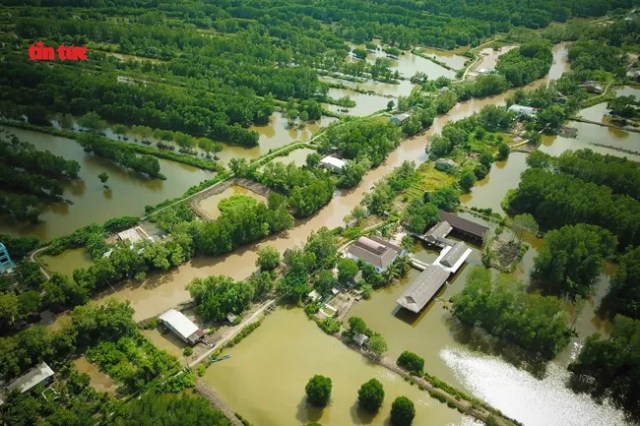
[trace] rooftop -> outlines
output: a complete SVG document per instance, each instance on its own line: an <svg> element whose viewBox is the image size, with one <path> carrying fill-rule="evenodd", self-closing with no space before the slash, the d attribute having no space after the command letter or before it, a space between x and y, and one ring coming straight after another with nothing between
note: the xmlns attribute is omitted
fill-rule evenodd
<svg viewBox="0 0 640 426"><path fill-rule="evenodd" d="M159 319L166 323L168 325L177 333L181 335L184 339L188 339L192 335L200 329L196 325L183 314L175 309L170 309L160 316Z"/></svg>
<svg viewBox="0 0 640 426"><path fill-rule="evenodd" d="M395 260L398 255L402 253L403 249L387 241L377 237L373 236L371 237L360 237L357 241L348 248L348 253L357 258L367 262L380 269L385 269Z"/></svg>
<svg viewBox="0 0 640 426"><path fill-rule="evenodd" d="M406 113L398 113L400 114L393 115L390 120L394 120L399 122L402 123L411 117L410 116L410 115Z"/></svg>
<svg viewBox="0 0 640 426"><path fill-rule="evenodd" d="M119 239L123 241L128 241L133 244L146 240L150 239L149 235L139 226L135 226L137 227L130 228L121 232L117 234Z"/></svg>
<svg viewBox="0 0 640 426"><path fill-rule="evenodd" d="M336 169L341 169L347 166L347 162L344 160L330 155L325 157L320 160L320 164L324 166L329 166Z"/></svg>
<svg viewBox="0 0 640 426"><path fill-rule="evenodd" d="M432 227L426 232L425 237L435 240L439 238L443 238L447 236L453 229L451 225L446 221L441 221Z"/></svg>
<svg viewBox="0 0 640 426"><path fill-rule="evenodd" d="M508 111L513 112L514 112L519 115L535 115L537 110L537 109L533 107L516 104L512 104L508 109Z"/></svg>
<svg viewBox="0 0 640 426"><path fill-rule="evenodd" d="M454 214L440 210L440 219L447 222L456 230L469 234L478 238L483 239L485 235L489 228L480 224L460 217Z"/></svg>
<svg viewBox="0 0 640 426"><path fill-rule="evenodd" d="M433 297L446 281L450 273L437 265L429 265L415 278L404 293L397 301L402 307L415 313L420 312L424 307Z"/></svg>
<svg viewBox="0 0 640 426"><path fill-rule="evenodd" d="M443 269L451 273L455 273L462 265L467 258L471 254L472 250L466 246L466 244L462 242L457 242L451 246L444 248L438 258L434 263L439 263Z"/></svg>
<svg viewBox="0 0 640 426"><path fill-rule="evenodd" d="M25 374L12 382L6 387L7 391L11 391L16 390L23 393L38 385L50 377L54 375L54 372L44 361L30 370Z"/></svg>

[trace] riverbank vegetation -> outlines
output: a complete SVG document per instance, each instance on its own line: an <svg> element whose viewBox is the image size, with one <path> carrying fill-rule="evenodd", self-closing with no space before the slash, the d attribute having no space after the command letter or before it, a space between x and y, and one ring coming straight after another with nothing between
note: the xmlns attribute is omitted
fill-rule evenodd
<svg viewBox="0 0 640 426"><path fill-rule="evenodd" d="M462 323L473 326L480 326L490 333L520 346L547 359L553 358L569 341L572 336L570 311L564 302L554 296L543 296L533 293L526 293L524 284L505 275L492 280L489 269L474 268L469 276L464 290L459 294L452 297L453 313Z"/></svg>
<svg viewBox="0 0 640 426"><path fill-rule="evenodd" d="M80 165L75 161L56 156L47 151L36 150L34 146L21 140L11 133L0 129L0 157L3 161L0 165L0 215L10 217L18 221L36 223L44 207L48 204L64 202L64 183L77 179Z"/></svg>

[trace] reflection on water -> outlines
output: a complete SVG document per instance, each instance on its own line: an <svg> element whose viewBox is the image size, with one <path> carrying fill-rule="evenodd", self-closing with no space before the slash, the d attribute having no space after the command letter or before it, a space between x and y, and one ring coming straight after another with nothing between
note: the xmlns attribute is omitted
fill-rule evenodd
<svg viewBox="0 0 640 426"><path fill-rule="evenodd" d="M315 150L307 148L298 149L291 152L285 156L274 158L272 162L278 162L282 163L286 165L293 163L297 166L302 166L306 164L306 159L309 154L317 152Z"/></svg>
<svg viewBox="0 0 640 426"><path fill-rule="evenodd" d="M496 213L504 214L501 204L508 190L517 187L520 179L520 175L526 168L526 153L515 152L510 154L506 161L498 161L492 164L490 172L484 179L477 181L470 193L464 194L460 197L461 203L467 207L486 208L490 208Z"/></svg>
<svg viewBox="0 0 640 426"><path fill-rule="evenodd" d="M209 366L203 378L231 407L253 423L263 426L298 425L313 421L326 425L387 425L392 400L401 395L407 396L414 402L416 410L415 425L476 425L474 421L430 397L428 393L408 384L400 377L370 362L360 355L348 349L336 339L325 334L298 309L280 308L264 320L263 324L237 346L225 351L232 358ZM385 394L384 403L379 413L373 416L357 408L357 392L360 385L374 377L383 383ZM308 379L317 373L332 378L333 385L331 401L328 407L320 409L308 405L305 400L304 388Z"/></svg>
<svg viewBox="0 0 640 426"><path fill-rule="evenodd" d="M32 131L5 127L1 127L16 135L22 140L30 143L40 150L47 150L68 160L77 160L81 166L79 177L83 180L64 184L65 189L64 197L71 200L73 204L69 205L59 203L48 205L40 216L41 222L35 225L14 222L7 220L0 221L0 232L8 232L21 235L33 235L44 240L63 235L69 234L78 228L93 223L101 223L110 218L127 215L142 215L145 205L154 205L166 199L181 195L190 187L212 177L213 173L179 163L159 159L161 172L167 177L166 181L145 179L133 174L109 161L85 153L80 145L70 139ZM111 191L105 191L97 176L104 171L109 175L108 185Z"/></svg>
<svg viewBox="0 0 640 426"><path fill-rule="evenodd" d="M598 405L587 395L576 394L565 386L569 374L567 370L552 362L548 365L546 378L538 380L526 372L494 358L460 349L446 348L440 351L440 357L455 373L458 378L472 393L505 413L529 426L569 425L574 426L626 425L623 414L608 404Z"/></svg>
<svg viewBox="0 0 640 426"><path fill-rule="evenodd" d="M256 158L267 153L272 149L280 148L289 144L295 141L305 141L311 138L313 134L317 133L321 127L325 127L337 120L332 117L324 117L319 121L312 123L307 123L302 129L295 126L290 128L288 124L288 119L280 112L276 112L271 116L269 125L252 126L250 129L256 131L259 135L259 146L251 148L244 148L239 146L225 145L224 148L218 155L221 161L226 164L233 158L242 158L251 159Z"/></svg>

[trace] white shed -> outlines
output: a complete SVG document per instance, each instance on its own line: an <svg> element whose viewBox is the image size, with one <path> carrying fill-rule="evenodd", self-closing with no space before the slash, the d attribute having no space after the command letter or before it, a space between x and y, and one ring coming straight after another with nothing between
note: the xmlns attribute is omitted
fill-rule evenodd
<svg viewBox="0 0 640 426"><path fill-rule="evenodd" d="M191 344L195 344L204 337L204 332L200 329L182 313L174 309L170 309L158 318L182 340L186 343Z"/></svg>

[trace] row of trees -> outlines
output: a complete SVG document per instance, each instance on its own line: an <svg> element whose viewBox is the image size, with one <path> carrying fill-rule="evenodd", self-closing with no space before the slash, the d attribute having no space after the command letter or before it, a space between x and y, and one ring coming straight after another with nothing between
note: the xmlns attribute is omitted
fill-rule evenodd
<svg viewBox="0 0 640 426"><path fill-rule="evenodd" d="M381 382L374 378L361 385L358 391L358 406L371 413L377 413L383 403L385 394L383 386ZM332 389L332 380L328 377L320 375L314 375L307 383L305 387L308 402L319 407L324 407L328 405L330 401ZM415 416L415 408L413 402L405 396L399 396L393 401L391 411L391 424L397 426L407 426L411 425Z"/></svg>

